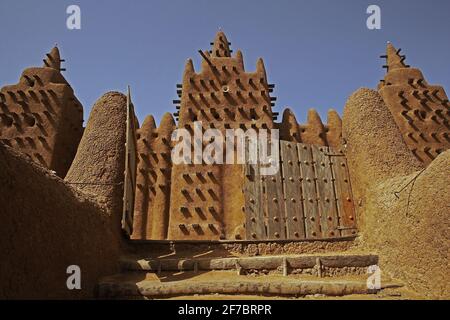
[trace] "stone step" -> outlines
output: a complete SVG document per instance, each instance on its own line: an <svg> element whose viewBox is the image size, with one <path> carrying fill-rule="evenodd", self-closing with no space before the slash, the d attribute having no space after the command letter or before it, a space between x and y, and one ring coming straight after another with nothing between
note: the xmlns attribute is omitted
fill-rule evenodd
<svg viewBox="0 0 450 320"><path fill-rule="evenodd" d="M219 257L207 258L203 257L193 258L141 258L125 257L121 259L120 263L123 271L141 271L148 272L181 271L234 270L245 273L250 272L257 272L261 271L268 272L275 270L284 274L297 273L315 274L319 276L327 276L349 274L365 274L369 266L378 264L378 256L371 254L315 254L313 255L266 256L246 257Z"/></svg>
<svg viewBox="0 0 450 320"><path fill-rule="evenodd" d="M313 295L317 295L334 297L349 295L373 294L379 291L368 289L366 282L366 277L342 277L338 279L332 278L317 280L319 279L309 276L258 276L254 277L248 276L240 276L230 271L210 271L199 275L192 272L188 273L182 272L178 274L169 273L158 276L153 273L144 274L138 273L121 274L102 279L99 283L98 288L99 297L104 299L121 298L134 299L141 296L150 299L168 298L180 296L207 295L232 295L236 297L250 295L258 296L293 297L301 297ZM381 289L402 287L401 285L383 281Z"/></svg>
<svg viewBox="0 0 450 320"><path fill-rule="evenodd" d="M359 245L353 236L346 239L310 240L289 241L287 240L271 241L174 241L162 240L130 240L129 253L142 256L155 258L165 256L169 256L188 257L206 255L210 257L245 256L282 255L317 254L327 254L345 252L350 252Z"/></svg>

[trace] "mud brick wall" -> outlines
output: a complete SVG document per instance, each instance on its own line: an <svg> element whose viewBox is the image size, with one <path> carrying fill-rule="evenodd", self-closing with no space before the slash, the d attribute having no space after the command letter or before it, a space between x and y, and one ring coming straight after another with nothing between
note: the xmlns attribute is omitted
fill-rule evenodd
<svg viewBox="0 0 450 320"><path fill-rule="evenodd" d="M448 298L450 294L448 263L449 244L448 239L448 196L450 189L448 170L450 163L450 150L444 151L427 167L414 156L406 144L393 116L377 91L362 88L354 93L348 100L343 113L343 135L348 144L346 151L354 194L359 204L358 227L361 234L361 244L365 250L376 252L380 255L379 265L383 273L400 280L416 291L433 298Z"/></svg>
<svg viewBox="0 0 450 320"><path fill-rule="evenodd" d="M45 167L55 171L59 177L64 177L74 157L83 132L83 110L82 106L75 96L73 90L62 75L60 67L61 61L58 49L54 47L44 60L44 68L28 68L22 74L18 84L3 87L0 91L0 137L1 141L27 155L33 160Z"/></svg>
<svg viewBox="0 0 450 320"><path fill-rule="evenodd" d="M280 129L281 140L332 147L340 151L342 143L342 128L340 116L333 109L328 112L328 123L324 125L315 110L309 110L307 124L298 124L292 111L288 109L283 113L282 123L275 123L278 114L272 111L276 98L270 96L275 86L268 83L263 59L257 61L255 72L245 72L242 52L238 50L234 56L224 32L218 32L210 50L202 52L203 58L200 72L196 73L191 58L186 63L182 83L176 86L179 100L174 100L178 111L174 114L178 123L177 127L170 115L165 115L158 130L151 116L147 117L138 134L138 165L135 212L133 239L209 240L246 238L246 220L244 190L245 175L243 165L231 165L181 164L172 166L170 159L172 146L167 141L171 141L171 134L175 128L186 128L193 137L195 121L202 121L202 133L209 128L219 129L225 137L225 129L274 129ZM194 144L200 144L204 147L211 141L193 141ZM193 147L190 159L194 159Z"/></svg>
<svg viewBox="0 0 450 320"><path fill-rule="evenodd" d="M396 50L392 44L388 44L386 55L382 57L387 59L387 64L383 67L387 68L387 73L379 86L379 91L385 103L391 112L397 125L399 128L408 147L420 161L427 165L441 153L450 147L450 106L448 98L444 90L441 86L433 85L428 84L420 70L407 66L404 62L406 57L400 54L400 50Z"/></svg>
<svg viewBox="0 0 450 320"><path fill-rule="evenodd" d="M117 233L119 230L123 207L125 160L126 156L126 129L127 107L127 98L123 93L111 91L104 94L98 99L92 107L90 115L76 154L71 166L64 180L86 194L92 195L100 202L106 205L116 220Z"/></svg>
<svg viewBox="0 0 450 320"><path fill-rule="evenodd" d="M223 32L219 32L213 42L211 51L201 52L204 56L200 73L196 73L191 60L187 62L184 73L183 82L179 89L180 98L178 114L179 122L178 127L193 131L193 122L202 121L203 131L209 128L215 128L225 134L225 129L274 128L272 106L274 100L269 93L273 88L267 82L266 72L262 59L258 59L256 71L249 73L245 71L242 54L239 50L232 57L228 40ZM173 167L169 230L168 239L234 239L244 236L243 226L245 219L243 208L244 199L242 191L243 169L241 165L177 165ZM208 142L195 141L207 146Z"/></svg>
<svg viewBox="0 0 450 320"><path fill-rule="evenodd" d="M150 154L150 142L153 138L152 134L156 127L155 121L153 116L147 116L142 124L141 128L137 129L136 135L137 141L136 147L137 149L137 166L136 179L135 202L133 222L133 232L131 238L137 240L146 239L146 224L149 206L149 196L150 192L149 188L153 183L149 174Z"/></svg>
<svg viewBox="0 0 450 320"><path fill-rule="evenodd" d="M171 135L175 127L174 119L170 113L166 113L162 119L159 128L157 128L153 117L148 115L139 131L137 136L138 140L137 144L138 158L137 183L135 205L135 215L132 239L152 239L159 240L167 238L167 234L169 218L171 170L172 166L171 161Z"/></svg>
<svg viewBox="0 0 450 320"><path fill-rule="evenodd" d="M298 123L293 112L289 108L284 110L282 121L278 126L280 130L280 139L286 141L323 146L329 146L338 149L342 149L342 122L338 114L335 110L331 109L328 112L328 124L323 124L319 115L315 109L310 109L308 112L307 124L298 124Z"/></svg>
<svg viewBox="0 0 450 320"><path fill-rule="evenodd" d="M120 222L122 217L126 140L127 97L120 92L108 92L96 101L92 109L82 140L70 169L64 181L17 150L0 143L0 202L2 206L0 213L0 279L0 299L24 298L29 299L71 299L94 298L96 286L101 277L119 272L119 256L129 249L121 231ZM81 267L82 273L82 290L67 290L66 282L67 278L66 267L75 264Z"/></svg>
<svg viewBox="0 0 450 320"><path fill-rule="evenodd" d="M0 227L0 299L93 299L99 278L119 272L118 261L125 245L118 229L120 219L110 213L106 207L93 198L81 192L27 157L17 150L6 146L0 142L0 202L2 206L0 213L1 222ZM74 263L81 268L82 290L68 290L66 285L67 277L66 268Z"/></svg>

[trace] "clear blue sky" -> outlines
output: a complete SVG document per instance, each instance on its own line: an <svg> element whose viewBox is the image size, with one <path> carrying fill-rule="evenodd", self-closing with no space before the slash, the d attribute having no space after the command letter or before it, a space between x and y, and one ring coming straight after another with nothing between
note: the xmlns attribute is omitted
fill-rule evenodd
<svg viewBox="0 0 450 320"><path fill-rule="evenodd" d="M175 112L172 100L176 98L176 83L180 83L185 60L191 56L198 69L200 59L197 49L207 49L219 27L225 31L234 49L242 49L247 70L254 70L257 57L264 57L270 83L276 83L274 95L278 97L275 110L282 111L287 105L294 110L299 121L305 121L307 109L313 107L319 110L325 123L328 108L336 108L341 115L347 96L360 87L375 87L384 73L379 55L384 53L386 41L390 40L407 55L407 63L421 68L429 82L440 84L450 91L450 0L412 0L379 1L373 0L322 0L306 1L284 0L149 0L110 0L80 1L50 0L44 1L0 0L0 86L16 83L22 70L26 67L40 65L45 54L55 43L59 45L67 70L64 74L73 87L84 107L86 120L93 103L104 93L111 90L125 91L126 85L131 84L136 109L141 122L146 114L153 114L158 121L164 112ZM366 8L371 4L380 5L382 12L382 29L374 31L366 29ZM82 30L68 30L66 26L66 7L74 3L81 7Z"/></svg>

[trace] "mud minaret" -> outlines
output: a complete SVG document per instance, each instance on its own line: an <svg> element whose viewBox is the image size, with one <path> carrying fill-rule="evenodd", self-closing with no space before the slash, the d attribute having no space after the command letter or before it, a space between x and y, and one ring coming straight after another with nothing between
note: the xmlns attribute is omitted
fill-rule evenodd
<svg viewBox="0 0 450 320"><path fill-rule="evenodd" d="M83 109L81 104L75 96L73 90L61 73L61 61L59 48L55 47L45 56L43 68L36 67L28 68L22 73L19 83L3 87L0 91L0 138L6 144L19 150L41 165L55 171L60 177L64 177L74 157L83 132Z"/></svg>
<svg viewBox="0 0 450 320"><path fill-rule="evenodd" d="M409 66L405 64L405 56L400 54L401 49L397 50L391 43L388 43L386 55L382 56L387 62L385 66L387 73L379 86L379 91L382 96L384 101L390 110L409 148L420 161L428 165L439 154L450 147L450 139L449 135L450 127L449 123L450 115L450 107L448 98L442 86L432 85L428 84L420 70Z"/></svg>
<svg viewBox="0 0 450 320"><path fill-rule="evenodd" d="M182 83L178 88L181 99L177 101L179 110L175 115L178 116L178 128L184 128L194 133L194 122L201 122L203 132L210 128L219 129L225 137L225 129L256 129L263 128L270 129L274 127L272 107L274 99L270 96L273 86L268 84L263 59L258 59L256 66L256 71L249 73L245 71L242 52L238 50L233 57L229 42L222 30L215 36L211 51L201 52L202 58L200 73L195 72L192 60L187 60ZM245 215L243 211L244 199L242 191L243 183L243 171L241 165L205 165L197 159L201 164L183 165L174 165L172 172L172 185L168 239L230 239L243 238L245 231L243 225L245 221ZM210 141L193 141L206 146Z"/></svg>
<svg viewBox="0 0 450 320"><path fill-rule="evenodd" d="M270 96L275 86L268 83L263 59L257 59L255 72L246 72L241 50L233 54L225 34L220 30L212 43L211 51L199 51L201 58L201 70L196 72L191 58L186 62L182 83L177 85L178 100L174 100L177 110L174 114L177 126L171 114L165 114L158 128L152 117L148 117L137 133L138 166L133 239L163 240L280 239L299 239L307 237L339 236L342 232L329 229L322 233L316 215L320 212L313 182L317 181L312 170L312 145L331 147L338 153L342 153L342 122L335 110L329 110L327 124L323 123L317 111L309 109L307 123L299 125L292 111L286 110L280 123L274 122L278 114L272 111L276 98ZM285 204L286 200L282 192L283 178L280 171L269 178L259 176L259 169L249 170L246 165L221 163L207 164L204 156L219 131L226 142L227 129L241 130L242 135L250 129L260 133L263 128L270 135L272 129L279 129L281 141L292 142L292 148L286 163L300 167L299 154L308 158L301 161L310 183L309 196L300 194L301 188L294 176L287 176L293 186L289 198L289 205ZM309 228L309 233L292 231L292 227L303 229L305 217L291 217L292 207L299 212L306 198L310 199L307 225L314 224L316 229ZM341 210L342 219L353 214L349 190L336 186L344 194L335 199L339 203L346 198L349 209ZM186 143L188 147L183 154L188 163L175 162L172 154L177 154L177 147ZM175 142L170 140L182 129L190 141ZM315 148L318 157L329 157L325 153L329 148ZM231 148L222 141L214 141L225 146L225 153ZM304 144L300 153L295 151L300 143ZM226 153L215 158L226 159ZM341 234L355 233L353 229ZM323 178L319 179L325 184L329 181ZM354 227L352 220L346 227ZM327 202L324 207L329 207L331 202ZM288 224L291 232L287 233Z"/></svg>

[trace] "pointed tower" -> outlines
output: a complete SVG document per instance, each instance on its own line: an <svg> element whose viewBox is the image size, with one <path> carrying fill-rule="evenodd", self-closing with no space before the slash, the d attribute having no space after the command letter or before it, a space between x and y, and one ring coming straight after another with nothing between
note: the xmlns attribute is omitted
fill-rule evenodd
<svg viewBox="0 0 450 320"><path fill-rule="evenodd" d="M245 72L242 53L238 50L234 56L231 55L230 44L224 32L220 31L216 35L210 51L199 51L202 58L201 70L196 73L191 60L187 62L183 76L183 83L176 88L180 99L174 101L178 110L175 114L179 129L185 129L192 133L199 130L204 132L209 129L218 129L225 137L225 130L240 128L244 130L252 128L256 130L263 128L271 129L275 126L273 120L276 115L272 111L275 99L270 96L273 86L268 84L266 72L262 59L258 60L256 72ZM243 184L243 170L241 165L207 165L200 161L199 163L174 165L172 171L171 200L168 238L172 240L181 239L203 240L236 239L242 238L245 219L244 207ZM200 141L196 138L193 145L206 147L211 141ZM191 159L198 159L194 146ZM200 122L197 129L193 127L195 122Z"/></svg>
<svg viewBox="0 0 450 320"><path fill-rule="evenodd" d="M0 91L0 138L6 144L18 149L39 164L56 172L58 176L64 177L73 160L83 132L83 109L81 104L75 96L73 90L61 73L61 62L59 48L55 47L45 56L43 68L35 67L24 70L17 84L3 87Z"/></svg>
<svg viewBox="0 0 450 320"><path fill-rule="evenodd" d="M326 134L326 138L328 145L329 146L337 150L342 150L342 121L339 115L334 109L330 109L328 112L327 127Z"/></svg>
<svg viewBox="0 0 450 320"><path fill-rule="evenodd" d="M212 57L231 57L231 51L229 46L231 45L223 31L219 31L216 35L214 42L211 43L212 47L211 51L210 52Z"/></svg>
<svg viewBox="0 0 450 320"><path fill-rule="evenodd" d="M398 69L406 68L410 67L404 63L406 56L400 54L401 50L401 49L397 50L390 42L388 42L386 52L386 61L387 63L385 67L389 73L389 71L392 71Z"/></svg>
<svg viewBox="0 0 450 320"><path fill-rule="evenodd" d="M155 121L153 116L147 116L144 121L141 128L137 129L137 142L136 146L137 150L137 166L136 181L135 200L133 226L133 233L131 238L137 240L142 240L146 239L146 228L148 217L148 211L150 200L150 187L154 182L150 173L151 167L151 148L156 127Z"/></svg>
<svg viewBox="0 0 450 320"><path fill-rule="evenodd" d="M302 142L307 144L322 145L327 145L325 133L325 129L319 114L315 109L309 109L308 111L307 122L302 133Z"/></svg>
<svg viewBox="0 0 450 320"><path fill-rule="evenodd" d="M433 85L429 85L424 78L423 74L419 69L413 68L405 64L405 56L400 54L401 50L396 48L390 43L387 44L386 55L380 56L386 60L386 66L387 72L384 78L379 85L379 91L382 96L385 103L390 110L409 148L421 162L428 164L439 154L450 147L450 138L449 136L450 128L449 124L450 116L448 111L450 107L447 95L441 86Z"/></svg>
<svg viewBox="0 0 450 320"><path fill-rule="evenodd" d="M175 122L171 113L165 113L162 118L158 130L154 132L151 145L150 168L149 172L152 177L152 188L150 192L148 216L149 218L147 222L146 233L151 239L162 240L167 238L169 215L170 200L172 160L171 159L171 135L175 127Z"/></svg>
<svg viewBox="0 0 450 320"><path fill-rule="evenodd" d="M300 142L301 138L299 126L295 116L291 109L287 108L283 111L283 113L282 122L280 128L280 137L282 140Z"/></svg>
<svg viewBox="0 0 450 320"><path fill-rule="evenodd" d="M54 46L50 52L51 53L47 53L45 58L43 60L44 64L43 67L46 67L61 71L61 63L65 60L61 60L59 50L57 46Z"/></svg>

